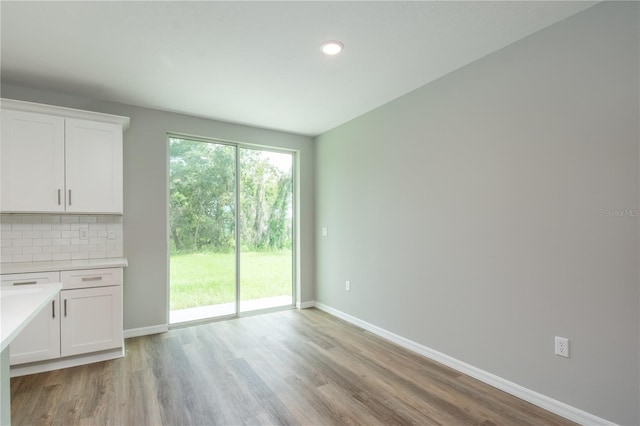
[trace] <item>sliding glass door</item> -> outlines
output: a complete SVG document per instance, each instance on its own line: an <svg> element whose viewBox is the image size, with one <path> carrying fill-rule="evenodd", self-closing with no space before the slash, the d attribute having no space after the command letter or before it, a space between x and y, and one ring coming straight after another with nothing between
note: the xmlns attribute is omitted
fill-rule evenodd
<svg viewBox="0 0 640 426"><path fill-rule="evenodd" d="M271 152L253 149L239 148L239 161L241 173L240 192L240 312L292 304L293 270L293 180L292 176L293 164L292 154Z"/></svg>
<svg viewBox="0 0 640 426"><path fill-rule="evenodd" d="M179 323L235 314L261 309L292 305L293 299L293 155L250 148L216 142L169 137L169 222L170 256L170 323Z"/></svg>

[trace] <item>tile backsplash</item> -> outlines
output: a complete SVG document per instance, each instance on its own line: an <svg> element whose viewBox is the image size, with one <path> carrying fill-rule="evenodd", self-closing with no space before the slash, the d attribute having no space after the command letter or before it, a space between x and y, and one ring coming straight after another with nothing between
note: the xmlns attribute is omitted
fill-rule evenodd
<svg viewBox="0 0 640 426"><path fill-rule="evenodd" d="M71 215L41 214L12 214L2 213L0 217L0 262L6 263L86 259L117 257L123 257L123 229L122 216L116 215Z"/></svg>

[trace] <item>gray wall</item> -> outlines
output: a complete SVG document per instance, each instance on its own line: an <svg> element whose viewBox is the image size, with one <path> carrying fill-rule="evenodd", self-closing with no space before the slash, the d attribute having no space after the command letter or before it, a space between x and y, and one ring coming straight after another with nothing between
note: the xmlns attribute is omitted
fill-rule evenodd
<svg viewBox="0 0 640 426"><path fill-rule="evenodd" d="M316 238L316 297L318 301L492 373L596 415L625 424L639 424L639 224L637 214L639 206L639 3L602 4L531 36L326 133L316 139L316 221L318 229L326 225L330 235ZM555 335L570 338L571 359L553 355ZM351 280L352 291L345 293L345 280Z"/></svg>
<svg viewBox="0 0 640 426"><path fill-rule="evenodd" d="M168 282L167 190L167 132L175 132L239 142L284 148L298 151L299 167L299 210L300 216L298 237L301 241L298 272L300 288L298 295L300 301L309 301L314 299L314 218L313 149L312 139L308 137L255 128L126 105L89 99L2 83L2 97L57 105L131 117L131 127L124 135L124 253L130 262L124 273L124 329L132 329L167 324Z"/></svg>

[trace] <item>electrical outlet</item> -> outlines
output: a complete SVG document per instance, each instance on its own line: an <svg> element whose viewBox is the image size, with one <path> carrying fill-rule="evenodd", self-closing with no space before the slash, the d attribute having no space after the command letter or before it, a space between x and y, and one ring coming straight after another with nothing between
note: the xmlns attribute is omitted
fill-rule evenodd
<svg viewBox="0 0 640 426"><path fill-rule="evenodd" d="M84 227L79 228L79 239L82 240L88 240L88 226Z"/></svg>
<svg viewBox="0 0 640 426"><path fill-rule="evenodd" d="M567 357L568 359L569 355L569 340L566 338L556 336L555 339L555 354L559 356Z"/></svg>
<svg viewBox="0 0 640 426"><path fill-rule="evenodd" d="M346 291L350 291L351 290L351 286L350 281L346 281L345 284L345 289Z"/></svg>

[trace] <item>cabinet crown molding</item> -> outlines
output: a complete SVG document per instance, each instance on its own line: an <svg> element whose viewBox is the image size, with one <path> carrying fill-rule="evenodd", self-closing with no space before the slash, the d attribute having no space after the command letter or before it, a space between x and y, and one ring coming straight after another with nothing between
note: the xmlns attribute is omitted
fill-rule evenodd
<svg viewBox="0 0 640 426"><path fill-rule="evenodd" d="M2 109L22 111L52 115L67 118L73 118L114 124L122 126L123 131L128 129L130 125L130 118L128 117L88 111L64 107L10 99L0 98L0 105Z"/></svg>

